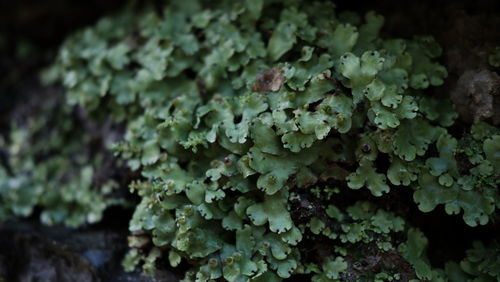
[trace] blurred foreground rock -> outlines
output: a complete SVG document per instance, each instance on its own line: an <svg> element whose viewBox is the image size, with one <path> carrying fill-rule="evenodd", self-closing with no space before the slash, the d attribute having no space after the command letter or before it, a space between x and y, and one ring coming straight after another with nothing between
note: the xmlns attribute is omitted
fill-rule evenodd
<svg viewBox="0 0 500 282"><path fill-rule="evenodd" d="M95 229L82 229L74 230L61 227L50 227L42 226L34 221L13 221L0 224L0 281L41 282L92 282L96 281L113 282L135 282L178 281L179 277L167 272L158 272L152 277L139 272L127 273L123 271L120 263L127 248L125 236L121 232Z"/></svg>

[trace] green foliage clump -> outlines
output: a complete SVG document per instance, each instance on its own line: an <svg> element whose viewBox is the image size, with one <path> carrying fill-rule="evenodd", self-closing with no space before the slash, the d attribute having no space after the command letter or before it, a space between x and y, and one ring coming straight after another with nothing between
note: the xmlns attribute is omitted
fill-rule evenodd
<svg viewBox="0 0 500 282"><path fill-rule="evenodd" d="M488 58L488 61L491 66L496 67L500 67L500 46L498 46L492 51Z"/></svg>
<svg viewBox="0 0 500 282"><path fill-rule="evenodd" d="M114 144L114 151L133 169L141 172L142 177L129 187L142 198L130 223L130 251L123 264L130 271L140 264L149 272L153 271L162 256L174 267L186 261L191 265L184 280L275 281L297 274L311 274L313 281L335 281L349 279L392 281L416 279L437 281L464 272L471 277L496 276L488 266L495 256L477 247L455 272L431 268L425 253L427 238L400 216L377 206L368 200L345 205L341 194L350 189L367 189L375 197L382 197L399 189L412 189L414 200L422 212L428 212L443 204L448 215L462 213L464 221L471 226L488 224L499 206L500 134L499 129L483 124L476 124L466 136L458 140L448 128L453 125L457 115L449 101L426 93L428 87L441 85L448 72L436 61L442 49L430 36L410 39L385 39L379 35L385 19L371 11L362 18L352 13L335 14L333 3L301 1L206 1L188 0L173 2L160 11L146 8L139 12L132 9L105 19L69 38L61 49L57 63L46 77L61 81L66 86L68 103L81 105L96 117L109 114L118 122L127 121L125 140ZM322 245L319 256L307 256L307 247L317 243ZM306 194L319 195L315 200L307 199Z"/></svg>
<svg viewBox="0 0 500 282"><path fill-rule="evenodd" d="M120 201L109 196L118 185L113 180L107 180L102 183L97 183L96 172L102 165L104 156L100 153L92 153L92 136L81 127L75 119L70 107L58 103L57 99L47 99L36 106L36 110L29 117L12 123L13 127L7 139L0 138L0 145L6 157L6 166L0 166L0 219L4 220L12 216L25 217L31 215L35 207L41 207L40 219L45 224L62 224L73 227L79 226L86 223L94 223L100 221L104 210L109 206Z"/></svg>
<svg viewBox="0 0 500 282"><path fill-rule="evenodd" d="M487 223L499 205L500 196L498 192L500 166L498 162L500 149L500 130L480 122L472 127L470 136L465 136L459 141L448 134L443 134L437 139L436 146L439 153L438 157L426 158L425 167L420 172L418 179L419 186L414 194L414 199L419 205L420 210L426 212L434 209L437 204L445 204L445 209L448 214L458 214L463 209L463 219L469 226L483 225Z"/></svg>

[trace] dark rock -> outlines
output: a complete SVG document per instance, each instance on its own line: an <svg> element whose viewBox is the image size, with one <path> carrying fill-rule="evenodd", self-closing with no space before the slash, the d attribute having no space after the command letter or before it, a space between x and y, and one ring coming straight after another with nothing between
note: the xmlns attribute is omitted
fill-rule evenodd
<svg viewBox="0 0 500 282"><path fill-rule="evenodd" d="M463 120L472 123L491 119L494 124L500 124L500 113L499 109L500 101L500 76L494 72L484 69L482 70L470 70L463 72L451 93L451 98L455 105L458 112Z"/></svg>
<svg viewBox="0 0 500 282"><path fill-rule="evenodd" d="M127 249L126 230L118 230L94 228L71 229L62 227L49 227L40 225L37 221L14 221L0 224L0 281L41 282L92 282L96 281L113 282L144 282L179 281L179 277L167 271L158 271L152 277L140 272L126 273L121 266L121 261Z"/></svg>

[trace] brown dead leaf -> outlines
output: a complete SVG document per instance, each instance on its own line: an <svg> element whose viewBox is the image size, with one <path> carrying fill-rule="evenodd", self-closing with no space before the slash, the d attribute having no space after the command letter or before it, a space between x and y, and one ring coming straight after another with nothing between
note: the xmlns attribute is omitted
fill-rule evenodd
<svg viewBox="0 0 500 282"><path fill-rule="evenodd" d="M284 74L282 68L274 67L270 69L262 72L257 75L256 80L252 88L252 91L259 92L274 92L279 91L285 80Z"/></svg>

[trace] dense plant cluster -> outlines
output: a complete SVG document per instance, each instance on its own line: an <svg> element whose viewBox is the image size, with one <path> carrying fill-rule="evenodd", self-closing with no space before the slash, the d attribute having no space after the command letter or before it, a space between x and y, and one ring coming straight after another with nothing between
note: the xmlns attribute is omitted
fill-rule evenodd
<svg viewBox="0 0 500 282"><path fill-rule="evenodd" d="M85 223L94 223L101 220L103 211L112 204L120 204L123 200L110 196L118 186L116 182L106 176L100 176L95 173L102 168L107 162L103 153L95 149L95 136L89 134L81 124L71 107L60 103L61 95L57 95L58 99L45 99L40 92L41 97L34 98L34 103L29 103L17 113L13 115L13 121L9 136L0 139L0 147L6 158L5 165L0 166L0 219L5 219L11 216L29 216L35 207L41 207L40 220L45 224L62 224L73 227L79 226Z"/></svg>
<svg viewBox="0 0 500 282"><path fill-rule="evenodd" d="M190 266L184 280L274 281L300 274L309 274L314 281L362 280L393 281L417 279L439 281L494 281L500 278L500 248L497 241L486 246L477 241L461 262L448 262L443 270L431 266L426 255L427 238L401 214L378 206L372 200L400 189L412 189L415 203L422 212L429 212L442 204L448 214L461 214L466 224L472 227L493 222L500 206L500 129L481 122L462 134L451 130L457 116L450 101L425 92L428 87L441 85L448 72L436 61L442 49L431 37L424 36L407 39L384 38L379 35L385 19L371 11L362 17L350 12L337 14L331 2L287 1L214 1L177 0L161 9L128 9L70 37L62 47L56 64L45 75L46 80L61 81L67 90L68 105L80 105L98 120L107 115L127 126L124 139L111 146L117 155L143 176L129 185L141 198L130 223L129 252L124 261L125 268L131 270L140 265L150 273L165 259L174 267L186 261ZM47 161L32 161L23 159L15 169L19 181L3 172L0 185L1 200L10 203L4 207L18 215L28 215L35 203L45 208L41 219L73 225L97 220L108 202L103 194L113 185L92 189L92 165L99 166L99 156L68 165L66 155L77 152L63 152ZM32 146L28 150L38 150L31 138L17 137L15 130L11 142L12 154L21 146ZM374 196L346 203L343 193L366 188ZM57 205L41 196L56 190ZM81 172L67 178L63 175L73 168ZM55 137L54 146L62 149L61 137ZM62 133L73 124L52 128ZM73 213L66 205L81 207ZM30 172L43 175L27 177ZM25 151L28 158L36 153ZM53 183L64 183L55 189Z"/></svg>

